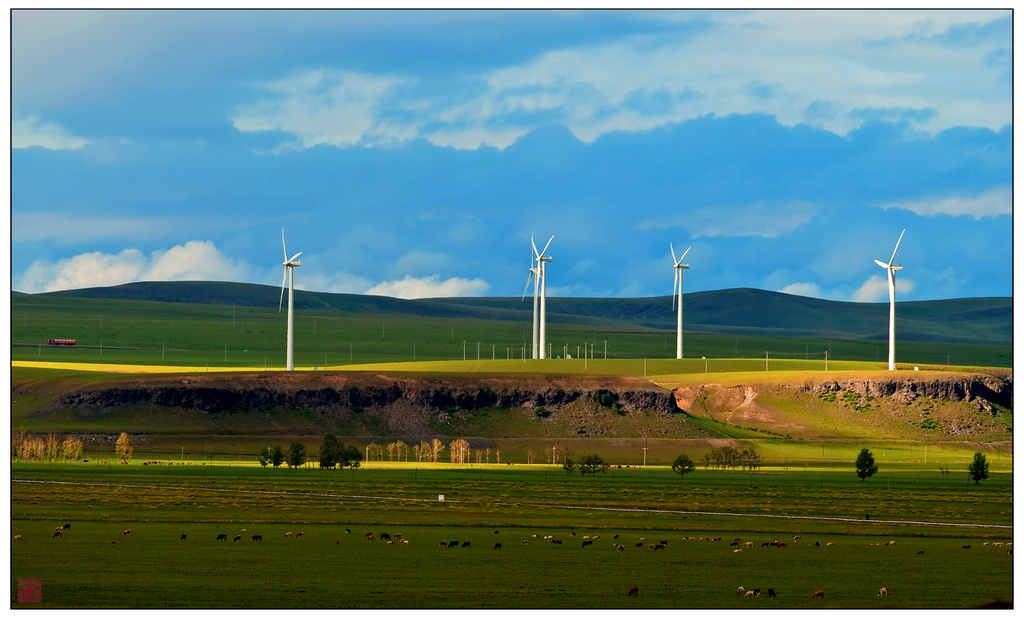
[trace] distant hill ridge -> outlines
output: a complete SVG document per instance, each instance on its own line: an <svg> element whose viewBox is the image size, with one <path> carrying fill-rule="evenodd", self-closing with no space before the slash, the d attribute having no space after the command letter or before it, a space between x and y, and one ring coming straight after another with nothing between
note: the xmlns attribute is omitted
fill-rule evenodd
<svg viewBox="0 0 1024 618"><path fill-rule="evenodd" d="M684 306L686 331L789 337L829 337L849 339L883 339L887 337L888 303L859 303L824 300L756 289L742 288L686 293ZM905 340L1012 345L1012 297L997 297L897 302L897 334ZM503 321L532 321L532 303L529 299L477 297L406 300L391 297L302 291L295 291L296 309L361 314L389 314L435 317L459 317ZM139 301L229 305L272 308L280 298L279 287L243 283L198 281L194 282L140 282L116 286L52 292L48 296ZM674 330L677 318L669 296L644 298L547 298L549 322L611 328Z"/></svg>

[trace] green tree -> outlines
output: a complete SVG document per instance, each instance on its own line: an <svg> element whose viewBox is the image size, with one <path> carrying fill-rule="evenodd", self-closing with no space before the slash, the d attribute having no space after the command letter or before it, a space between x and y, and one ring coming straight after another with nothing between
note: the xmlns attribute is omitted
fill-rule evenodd
<svg viewBox="0 0 1024 618"><path fill-rule="evenodd" d="M855 462L857 474L861 479L862 481L878 472L878 467L871 452L867 448L863 448L860 452Z"/></svg>
<svg viewBox="0 0 1024 618"><path fill-rule="evenodd" d="M266 448L261 449L258 456L258 461L262 467L266 467L271 459L271 449L268 447L264 447Z"/></svg>
<svg viewBox="0 0 1024 618"><path fill-rule="evenodd" d="M290 467L299 467L305 462L306 456L306 449L303 443L297 442L293 442L290 446L287 462Z"/></svg>
<svg viewBox="0 0 1024 618"><path fill-rule="evenodd" d="M689 456L682 454L675 459L672 465L672 470L681 476L681 480L688 474L696 470L695 464Z"/></svg>
<svg viewBox="0 0 1024 618"><path fill-rule="evenodd" d="M362 452L354 446L347 446L341 445L340 453L338 462L342 468L347 467L356 468L360 466L360 462L363 458Z"/></svg>
<svg viewBox="0 0 1024 618"><path fill-rule="evenodd" d="M133 453L133 448L130 437L127 433L122 432L116 442L115 449L116 454L120 457L123 462L132 457Z"/></svg>
<svg viewBox="0 0 1024 618"><path fill-rule="evenodd" d="M980 480L988 479L989 464L987 463L985 455L979 451L974 454L973 460L968 466L969 478L977 484L980 484Z"/></svg>
<svg viewBox="0 0 1024 618"><path fill-rule="evenodd" d="M285 455L284 451L281 446L277 445L278 446L274 446L271 452L271 462L274 468L276 468L283 464L285 460Z"/></svg>
<svg viewBox="0 0 1024 618"><path fill-rule="evenodd" d="M576 468L575 462L570 458L566 458L563 463L563 469L566 471L567 475L571 475L572 471Z"/></svg>
<svg viewBox="0 0 1024 618"><path fill-rule="evenodd" d="M324 468L334 468L340 461L344 446L338 442L334 434L329 433L324 436L324 440L320 448L319 461L319 467Z"/></svg>

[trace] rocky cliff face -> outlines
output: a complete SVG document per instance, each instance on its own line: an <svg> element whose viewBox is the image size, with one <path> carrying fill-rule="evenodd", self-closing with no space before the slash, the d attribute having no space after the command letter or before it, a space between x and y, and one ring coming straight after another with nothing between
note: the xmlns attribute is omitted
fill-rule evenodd
<svg viewBox="0 0 1024 618"><path fill-rule="evenodd" d="M463 410L470 411L491 408L533 408L541 406L554 411L576 401L596 401L615 402L624 410L650 410L658 412L678 412L675 399L669 391L656 388L573 388L510 384L499 386L465 384L456 386L426 384L413 380L396 380L391 382L372 380L376 383L292 388L288 385L247 387L243 385L231 386L153 384L86 390L67 394L60 400L62 405L76 407L112 408L119 406L145 404L174 408L186 408L208 413L221 413L247 409L278 407L307 410L321 410L327 408L342 408L356 410L388 407L399 402L435 414Z"/></svg>

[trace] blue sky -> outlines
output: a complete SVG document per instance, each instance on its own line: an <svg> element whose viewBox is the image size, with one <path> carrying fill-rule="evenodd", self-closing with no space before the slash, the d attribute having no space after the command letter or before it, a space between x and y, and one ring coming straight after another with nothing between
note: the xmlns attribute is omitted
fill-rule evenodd
<svg viewBox="0 0 1024 618"><path fill-rule="evenodd" d="M543 244L551 235L548 296L640 297L671 294L671 247L689 250L686 291L752 287L836 300L887 301L885 274L872 260L887 261L903 228L897 290L899 300L1012 295L1012 18L1008 11L541 12L537 11L16 11L12 12L11 191L12 290L38 292L154 280L223 280L281 285L284 227L289 254L303 251L295 287L309 290L398 296L520 296L527 282L532 234Z"/></svg>

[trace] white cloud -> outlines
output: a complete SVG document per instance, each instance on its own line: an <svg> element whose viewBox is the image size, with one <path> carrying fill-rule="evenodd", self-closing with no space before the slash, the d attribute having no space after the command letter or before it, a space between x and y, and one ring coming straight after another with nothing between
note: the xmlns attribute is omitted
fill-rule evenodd
<svg viewBox="0 0 1024 618"><path fill-rule="evenodd" d="M244 263L238 263L220 254L211 241L190 241L166 251L155 252L148 258L138 249L126 249L115 255L96 252L82 254L53 263L37 260L26 271L16 288L22 292L37 293L81 288L113 286L138 281L181 280L242 280L247 276L249 269Z"/></svg>
<svg viewBox="0 0 1024 618"><path fill-rule="evenodd" d="M245 105L238 107L231 121L238 130L247 132L279 131L291 134L298 138L303 148L324 144L339 146L351 146L365 142L378 143L407 140L416 136L415 126L404 126L380 120L377 113L380 103L389 90L401 84L403 80L344 71L312 70L264 84L259 87L268 94L267 100L253 105Z"/></svg>
<svg viewBox="0 0 1024 618"><path fill-rule="evenodd" d="M782 293L815 298L824 298L820 286L814 283L801 283L800 282L790 284L779 290Z"/></svg>
<svg viewBox="0 0 1024 618"><path fill-rule="evenodd" d="M654 218L641 221L634 228L638 230L652 230L685 229L695 238L760 236L770 238L793 232L796 228L809 222L821 210L816 205L796 202L776 203L758 202L736 207L705 207L680 216Z"/></svg>
<svg viewBox="0 0 1024 618"><path fill-rule="evenodd" d="M435 275L422 278L414 278L407 275L404 279L397 281L389 281L383 282L365 291L369 295L380 295L408 299L413 299L439 297L454 297L477 296L483 295L489 287L485 281L478 279L468 280L456 277L441 281L439 276Z"/></svg>
<svg viewBox="0 0 1024 618"><path fill-rule="evenodd" d="M953 216L970 215L976 220L989 216L1012 214L1012 205L1013 201L1012 186L1003 186L994 188L983 194L975 197L937 197L918 200L890 203L883 206L884 209L897 208L911 211L919 215L928 216L941 214Z"/></svg>
<svg viewBox="0 0 1024 618"><path fill-rule="evenodd" d="M872 275L856 290L855 290L851 299L854 302L881 302L889 300L888 291L888 286L886 275ZM914 288L914 283L910 279L901 278L897 274L896 285L896 299L898 303L901 296L911 292Z"/></svg>
<svg viewBox="0 0 1024 618"><path fill-rule="evenodd" d="M53 150L74 150L84 147L90 143L88 139L69 135L64 128L54 122L42 122L38 116L33 115L26 118L11 120L11 149L22 149L37 146Z"/></svg>

